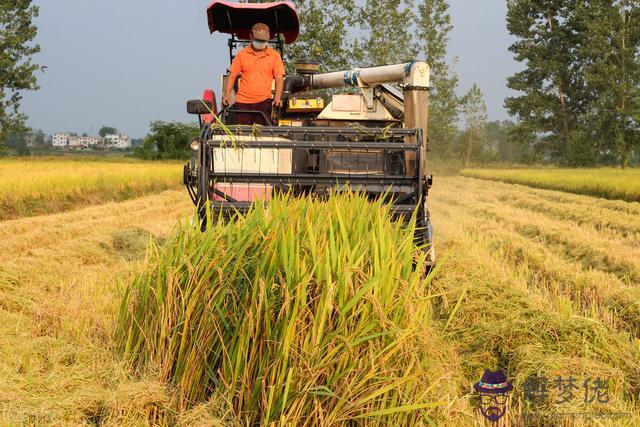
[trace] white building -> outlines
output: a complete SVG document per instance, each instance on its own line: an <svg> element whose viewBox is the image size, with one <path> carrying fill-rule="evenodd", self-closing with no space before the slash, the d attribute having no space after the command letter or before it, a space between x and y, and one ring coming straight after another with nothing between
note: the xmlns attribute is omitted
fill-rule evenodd
<svg viewBox="0 0 640 427"><path fill-rule="evenodd" d="M79 136L70 136L68 142L68 147L77 148L78 148L82 147Z"/></svg>
<svg viewBox="0 0 640 427"><path fill-rule="evenodd" d="M69 133L55 133L52 138L52 146L57 147L82 148L94 148L97 146L103 146L108 149L128 149L132 147L132 142L130 137L125 134L121 134L107 135L103 138L95 136L73 136Z"/></svg>
<svg viewBox="0 0 640 427"><path fill-rule="evenodd" d="M103 140L101 137L88 136L84 137L84 136L80 138L81 142L81 144L85 147L91 147L102 144Z"/></svg>
<svg viewBox="0 0 640 427"><path fill-rule="evenodd" d="M120 134L116 135L112 134L113 135L105 135L105 144L107 148L111 148L126 149L131 148L131 139L128 135L124 134Z"/></svg>
<svg viewBox="0 0 640 427"><path fill-rule="evenodd" d="M89 148L97 145L102 143L102 138L98 137L88 136L83 136L79 137L77 136L73 136L69 138L68 146L76 148Z"/></svg>
<svg viewBox="0 0 640 427"><path fill-rule="evenodd" d="M53 147L65 147L69 145L69 141L71 137L70 133L55 133L52 139L52 143Z"/></svg>
<svg viewBox="0 0 640 427"><path fill-rule="evenodd" d="M87 148L94 147L102 142L102 138L95 136L73 136L69 138L69 147L76 148Z"/></svg>

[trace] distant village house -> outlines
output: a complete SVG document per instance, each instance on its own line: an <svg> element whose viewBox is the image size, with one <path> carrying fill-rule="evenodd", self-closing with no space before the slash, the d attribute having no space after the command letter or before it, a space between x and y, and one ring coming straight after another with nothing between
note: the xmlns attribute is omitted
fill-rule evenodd
<svg viewBox="0 0 640 427"><path fill-rule="evenodd" d="M116 135L106 135L104 139L105 140L105 144L107 148L111 148L126 149L131 148L131 139L128 135L124 134L120 134Z"/></svg>
<svg viewBox="0 0 640 427"><path fill-rule="evenodd" d="M71 134L69 133L56 133L53 135L52 142L52 146L55 147L67 147L69 144L69 139L71 138Z"/></svg>
<svg viewBox="0 0 640 427"><path fill-rule="evenodd" d="M103 138L94 136L75 136L68 133L54 133L52 140L52 146L58 148L73 148L77 149L84 148L92 148L101 147L109 149L128 149L132 146L130 137L125 134L111 135L107 135Z"/></svg>

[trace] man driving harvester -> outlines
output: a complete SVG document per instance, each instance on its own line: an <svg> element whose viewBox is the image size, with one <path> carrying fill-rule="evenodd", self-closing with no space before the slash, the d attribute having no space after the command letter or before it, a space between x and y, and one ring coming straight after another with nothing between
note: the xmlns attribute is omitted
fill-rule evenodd
<svg viewBox="0 0 640 427"><path fill-rule="evenodd" d="M235 102L230 111L244 111L235 113L234 124L252 125L256 123L271 126L272 107L278 108L282 106L281 98L284 82L285 71L282 59L278 51L269 47L268 43L271 37L269 27L263 23L256 23L251 30L251 44L239 52L232 62L229 75L226 83L222 106L228 106L230 102L230 95L239 76L241 76ZM272 84L275 79L275 94L272 100ZM266 123L264 115L268 119Z"/></svg>

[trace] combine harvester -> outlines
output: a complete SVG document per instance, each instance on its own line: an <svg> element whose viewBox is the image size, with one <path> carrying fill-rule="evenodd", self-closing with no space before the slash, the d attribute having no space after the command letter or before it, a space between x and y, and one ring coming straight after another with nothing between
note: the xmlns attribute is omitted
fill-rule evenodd
<svg viewBox="0 0 640 427"><path fill-rule="evenodd" d="M312 60L297 60L294 65L296 75L286 75L282 99L285 107L275 112L273 122L278 126L220 126L218 119L225 124L230 123L234 113L233 106L218 111L213 90L206 90L202 99L187 102L188 113L199 115L201 134L190 146L197 152L197 157L185 166L184 182L206 228L206 206L209 202L214 213L229 216L246 211L255 201L268 201L275 192L290 192L296 195L311 194L321 197L340 189L350 188L364 193L373 198L383 197L392 204L394 216L407 220L413 213L417 213L416 242L429 251L431 267L435 264L432 230L427 202L428 191L432 184L432 178L425 170L427 142L429 83L429 65L420 61L323 73L319 73L320 64ZM250 43L249 36L252 26L259 21L267 24L275 37L270 43L279 50L284 58L284 47L298 39L299 21L294 5L288 2L253 4L214 1L207 10L210 31L229 34L229 54L232 61L236 49ZM355 94L327 94L329 89L355 87ZM222 77L223 92L228 74Z"/></svg>

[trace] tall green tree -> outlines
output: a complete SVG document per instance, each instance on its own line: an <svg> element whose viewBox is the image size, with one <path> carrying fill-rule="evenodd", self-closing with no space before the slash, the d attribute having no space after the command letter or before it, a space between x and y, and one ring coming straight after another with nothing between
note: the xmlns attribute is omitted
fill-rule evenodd
<svg viewBox="0 0 640 427"><path fill-rule="evenodd" d="M533 148L536 139L530 134L520 135L518 132L519 129L514 122L508 120L500 121L496 121L487 122L486 129L487 146L494 154L490 160L511 163L531 163L535 160Z"/></svg>
<svg viewBox="0 0 640 427"><path fill-rule="evenodd" d="M118 131L115 127L109 126L104 126L100 128L99 132L99 136L104 138L105 136L110 135L114 135L118 133Z"/></svg>
<svg viewBox="0 0 640 427"><path fill-rule="evenodd" d="M134 155L139 158L156 160L161 159L186 159L190 157L189 147L192 140L199 135L200 130L198 124L189 124L174 122L155 121L151 123L150 133L145 139L142 147L137 147L134 151Z"/></svg>
<svg viewBox="0 0 640 427"><path fill-rule="evenodd" d="M623 168L628 167L634 145L638 144L640 137L640 0L584 0L579 3L577 10L577 18L583 35L580 47L580 57L584 65L584 77L586 86L590 93L590 100L585 122L585 133L597 140L600 153L614 152L619 160L619 165Z"/></svg>
<svg viewBox="0 0 640 427"><path fill-rule="evenodd" d="M300 33L296 42L285 49L285 64L288 69L292 69L293 60L304 58L313 59L319 62L323 71L332 71L350 67L353 62L354 51L359 51L357 42L353 40L349 32L358 22L358 7L355 0L296 0L295 5L300 21ZM268 3L274 0L249 0L248 3Z"/></svg>
<svg viewBox="0 0 640 427"><path fill-rule="evenodd" d="M376 65L400 63L415 59L418 50L413 41L410 23L414 21L413 1L401 0L367 0L360 10L360 23L365 42L361 47L365 62L369 65Z"/></svg>
<svg viewBox="0 0 640 427"><path fill-rule="evenodd" d="M0 150L7 132L25 130L26 115L20 112L21 91L38 89L35 73L39 66L32 62L32 56L40 51L40 47L32 42L37 34L37 29L32 20L38 16L38 7L32 4L31 0L0 1Z"/></svg>
<svg viewBox="0 0 640 427"><path fill-rule="evenodd" d="M585 106L585 97L584 84L577 47L580 40L580 32L576 31L575 7L577 0L508 0L507 28L517 39L508 49L514 53L515 60L524 64L526 68L508 78L506 86L522 94L505 99L505 105L510 114L516 117L523 132L543 134L554 157L564 159L566 154L566 148L573 131L580 128Z"/></svg>
<svg viewBox="0 0 640 427"><path fill-rule="evenodd" d="M472 160L478 158L487 147L486 145L487 141L486 128L488 119L487 112L487 107L481 90L476 83L472 87L462 99L462 109L466 124L466 130L463 138L464 142L464 166L468 167Z"/></svg>
<svg viewBox="0 0 640 427"><path fill-rule="evenodd" d="M287 48L286 59L290 61L301 58L309 58L319 61L322 71L338 70L348 68L353 65L353 51L357 49L355 41L350 37L349 30L356 24L357 16L357 8L355 0L299 0L295 2L301 23L300 34L297 42Z"/></svg>
<svg viewBox="0 0 640 427"><path fill-rule="evenodd" d="M447 157L452 155L454 141L458 131L457 126L460 104L460 100L456 93L459 81L458 76L452 71L447 55L449 36L452 26L448 3L444 0L423 0L418 4L416 26L416 41L418 49L431 68L430 118L429 123L429 141L432 151L439 156Z"/></svg>
<svg viewBox="0 0 640 427"><path fill-rule="evenodd" d="M488 142L495 148L496 156L496 160L506 162L512 162L514 157L514 148L511 144L509 136L509 129L512 123L508 121L492 121L487 123L486 130Z"/></svg>

